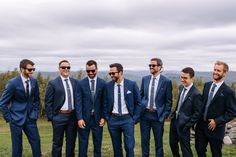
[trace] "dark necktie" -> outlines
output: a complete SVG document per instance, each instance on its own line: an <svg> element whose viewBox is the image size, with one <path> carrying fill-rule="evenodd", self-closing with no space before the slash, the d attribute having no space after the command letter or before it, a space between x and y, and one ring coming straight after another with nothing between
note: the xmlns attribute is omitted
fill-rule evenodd
<svg viewBox="0 0 236 157"><path fill-rule="evenodd" d="M204 118L205 122L207 120L206 117L207 119L207 114L209 106L212 100L215 88L216 88L216 84L214 82L213 84L209 94L206 106L204 112Z"/></svg>
<svg viewBox="0 0 236 157"><path fill-rule="evenodd" d="M152 81L151 88L150 101L150 109L153 109L154 103L154 95L155 83L155 79L157 78L153 78Z"/></svg>
<svg viewBox="0 0 236 157"><path fill-rule="evenodd" d="M29 96L29 80L27 80L25 81L26 85L26 95L28 99Z"/></svg>
<svg viewBox="0 0 236 157"><path fill-rule="evenodd" d="M92 79L91 82L91 89L92 99L91 108L91 112L93 112L94 108L94 104L95 90L95 80Z"/></svg>
<svg viewBox="0 0 236 157"><path fill-rule="evenodd" d="M184 88L183 87L183 91L179 99L178 106L176 112L176 119L177 119L179 115L179 111L183 103L186 90L188 89Z"/></svg>
<svg viewBox="0 0 236 157"><path fill-rule="evenodd" d="M121 99L121 91L120 86L122 85L118 84L117 87L118 85L118 113L121 114L122 114L122 110Z"/></svg>
<svg viewBox="0 0 236 157"><path fill-rule="evenodd" d="M72 109L72 100L70 87L68 81L68 79L65 79L66 85L67 94L68 98L68 110L71 111Z"/></svg>

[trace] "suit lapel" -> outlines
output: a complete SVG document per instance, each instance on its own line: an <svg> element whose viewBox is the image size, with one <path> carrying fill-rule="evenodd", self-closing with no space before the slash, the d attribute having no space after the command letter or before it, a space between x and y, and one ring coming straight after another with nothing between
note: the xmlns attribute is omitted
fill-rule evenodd
<svg viewBox="0 0 236 157"><path fill-rule="evenodd" d="M144 89L148 96L149 94L149 85L151 81L151 75L149 75L145 81L146 81L145 85L147 85L143 88L146 88Z"/></svg>
<svg viewBox="0 0 236 157"><path fill-rule="evenodd" d="M20 85L24 92L25 98L27 97L26 92L26 90L24 86L23 81L21 77L22 76L18 76L17 80L19 85Z"/></svg>
<svg viewBox="0 0 236 157"><path fill-rule="evenodd" d="M112 104L111 111L113 109L114 105L114 81L111 81L109 85L109 89L111 89L110 94L109 92L111 100L111 106Z"/></svg>
<svg viewBox="0 0 236 157"><path fill-rule="evenodd" d="M195 85L193 85L188 92L184 99L183 104L185 103L185 102L192 93L193 92L195 87L193 86Z"/></svg>
<svg viewBox="0 0 236 157"><path fill-rule="evenodd" d="M64 94L63 97L64 95L64 100L65 98L65 90L63 84L63 82L61 82L65 80L62 80L63 79L59 76L58 75L57 79L56 79L60 89L62 89L62 90Z"/></svg>
<svg viewBox="0 0 236 157"><path fill-rule="evenodd" d="M224 89L225 87L225 83L223 83L218 90L214 96L211 102L212 104L214 102L216 98L220 96L220 95Z"/></svg>
<svg viewBox="0 0 236 157"><path fill-rule="evenodd" d="M95 101L99 91L100 87L100 80L97 76L96 85L96 87L95 92L94 101Z"/></svg>
<svg viewBox="0 0 236 157"><path fill-rule="evenodd" d="M163 78L160 74L160 77L158 83L158 87L157 87L155 99L157 98L158 94L163 83Z"/></svg>

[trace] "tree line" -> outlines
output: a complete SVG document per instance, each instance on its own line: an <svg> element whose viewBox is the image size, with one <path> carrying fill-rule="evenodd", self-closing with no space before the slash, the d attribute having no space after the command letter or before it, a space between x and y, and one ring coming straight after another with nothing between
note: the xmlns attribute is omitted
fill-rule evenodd
<svg viewBox="0 0 236 157"><path fill-rule="evenodd" d="M40 117L42 117L42 118L46 116L45 110L45 106L44 102L45 98L45 94L48 81L51 79L53 79L48 76L43 76L41 72L37 72L39 73L36 73L35 77L38 81L39 86L40 98ZM2 93L8 80L20 74L17 69L16 67L13 71L8 71L0 74L0 95L2 95ZM178 86L179 86L175 80L172 80L172 84L173 88L172 92L173 96L173 106L175 106L178 98ZM195 78L195 80L194 82L197 88L202 92L204 84L202 78ZM82 69L74 75L74 78L79 80L83 78L84 76ZM233 82L229 83L229 85L235 92L236 90L236 82ZM103 78L104 80L108 80L110 78L106 75L104 75Z"/></svg>

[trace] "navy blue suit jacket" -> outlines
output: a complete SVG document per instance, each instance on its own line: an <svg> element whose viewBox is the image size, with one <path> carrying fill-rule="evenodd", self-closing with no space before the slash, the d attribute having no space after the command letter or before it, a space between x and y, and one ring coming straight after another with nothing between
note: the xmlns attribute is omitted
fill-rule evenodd
<svg viewBox="0 0 236 157"><path fill-rule="evenodd" d="M76 108L76 113L78 121L79 120L83 119L85 122L85 123L89 123L91 111L90 112L90 107L93 102L92 98L92 94L90 88L88 76L78 83L78 103L75 108ZM96 88L94 100L94 115L95 121L99 126L99 122L101 118L104 118L105 99L105 97L106 82L105 81L98 77L97 76Z"/></svg>
<svg viewBox="0 0 236 157"><path fill-rule="evenodd" d="M185 128L185 129L189 129L199 120L202 110L203 105L202 104L202 98L200 93L198 89L193 85L188 92L183 101L183 103L180 108L178 118L178 127L182 129ZM179 91L179 95L176 107L174 112L173 113L172 118L176 118L176 111L178 107L178 104L181 93L183 89L183 87L181 84Z"/></svg>
<svg viewBox="0 0 236 157"><path fill-rule="evenodd" d="M38 117L39 107L40 101L38 84L36 79L32 78L30 78L31 89L29 98L27 98L24 86L20 75L8 81L2 95L0 102L0 110L2 111L4 118L7 122L10 122L19 126L22 126L28 118L36 121Z"/></svg>
<svg viewBox="0 0 236 157"><path fill-rule="evenodd" d="M211 137L214 138L219 139L223 139L225 131L225 124L236 117L236 105L235 92L229 87L224 83L220 86L220 87L215 95L212 100L209 106L207 115L207 119L214 119L216 123L216 127L213 132L207 128L205 128L206 133ZM205 83L203 91L203 104L206 105L209 93L209 92L212 82L209 82ZM205 111L201 112L204 113L204 112Z"/></svg>
<svg viewBox="0 0 236 157"><path fill-rule="evenodd" d="M128 111L130 115L133 119L135 123L137 122L140 116L142 109L140 95L139 90L137 84L133 81L126 79L124 79L124 96ZM112 112L114 105L114 81L111 81L107 83L106 90L107 94L106 98L106 102L105 119L109 121L110 116L112 113Z"/></svg>
<svg viewBox="0 0 236 157"><path fill-rule="evenodd" d="M155 102L157 110L158 117L160 122L164 122L165 118L167 118L169 115L171 110L172 104L172 82L168 79L162 75L160 75L160 77L158 85L156 92ZM150 75L142 77L142 80L140 94L141 92L141 96L143 108L144 109L146 108L148 104L148 100L149 86L151 79L151 75Z"/></svg>
<svg viewBox="0 0 236 157"><path fill-rule="evenodd" d="M45 108L49 122L50 121L52 120L54 115L56 115L63 105L65 100L65 90L63 85L62 80L60 76L59 76L53 80L49 81L48 84L46 91L45 98ZM77 87L78 81L72 78L69 78L73 89L73 94L74 106L76 106L77 100Z"/></svg>

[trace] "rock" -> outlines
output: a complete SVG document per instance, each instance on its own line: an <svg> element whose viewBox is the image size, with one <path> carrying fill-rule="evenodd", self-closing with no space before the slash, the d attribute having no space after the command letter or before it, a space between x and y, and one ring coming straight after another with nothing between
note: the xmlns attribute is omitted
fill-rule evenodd
<svg viewBox="0 0 236 157"><path fill-rule="evenodd" d="M229 136L225 136L223 140L224 144L228 145L232 144L232 141Z"/></svg>

